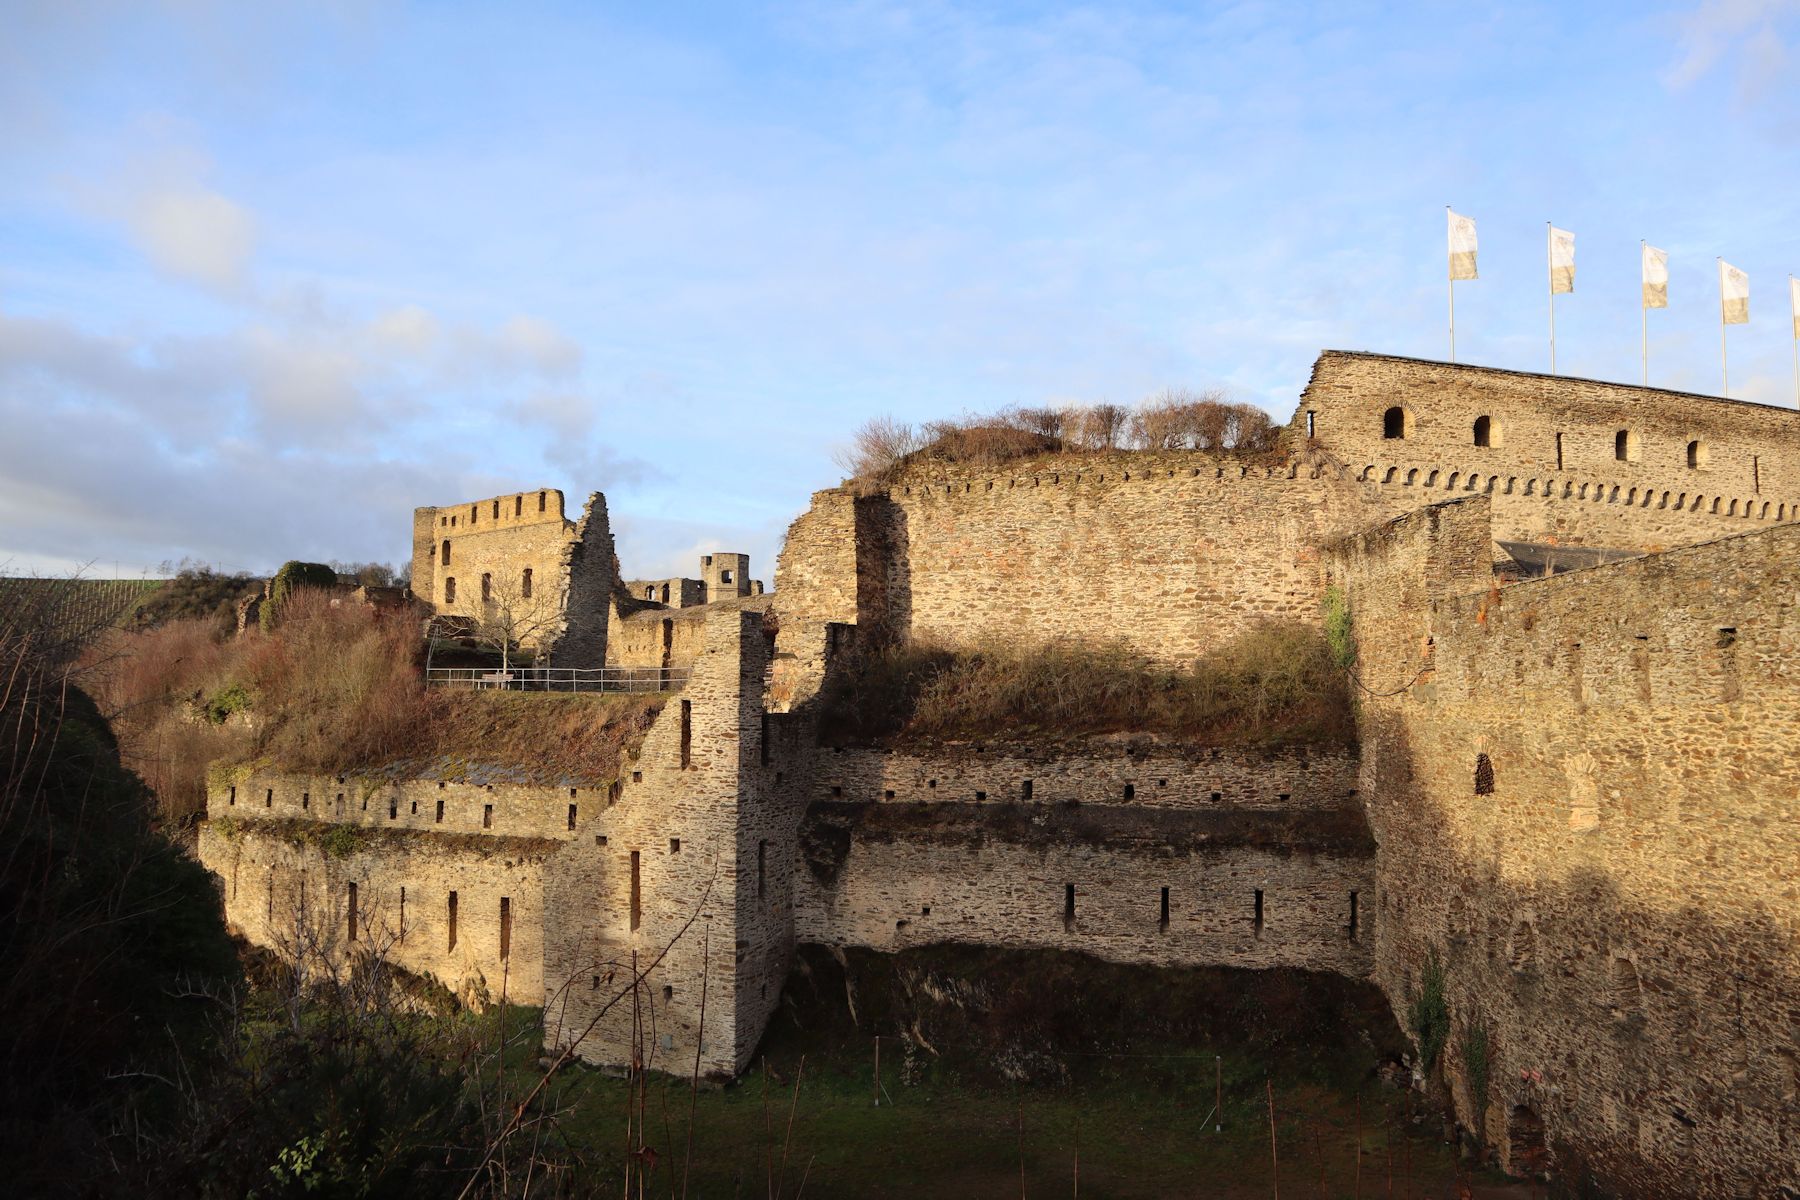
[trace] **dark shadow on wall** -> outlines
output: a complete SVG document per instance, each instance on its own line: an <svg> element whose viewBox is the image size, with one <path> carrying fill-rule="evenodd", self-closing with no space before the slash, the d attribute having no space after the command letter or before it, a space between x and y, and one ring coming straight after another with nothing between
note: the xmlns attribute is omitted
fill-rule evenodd
<svg viewBox="0 0 1800 1200"><path fill-rule="evenodd" d="M856 544L857 622L864 645L876 645L906 641L912 628L912 586L909 531L906 511L884 494L859 497L854 502L854 524Z"/></svg>
<svg viewBox="0 0 1800 1200"><path fill-rule="evenodd" d="M1493 841L1468 836L1414 779L1416 764L1402 724L1392 713L1365 713L1364 736L1379 776L1368 799L1381 883L1376 975L1404 1025L1433 951L1443 965L1449 1029L1439 1068L1465 1127L1481 1126L1511 1149L1517 1169L1541 1168L1546 1146L1557 1176L1580 1194L1732 1196L1800 1194L1800 984L1791 929L1763 903L1735 922L1690 902L1657 909L1626 893L1601 860L1543 864L1536 879L1505 878L1478 848ZM1503 786L1497 795L1468 796L1466 803L1501 807L1493 819L1540 823L1545 814L1507 805ZM1486 1063L1486 1104L1478 1098L1478 1061Z"/></svg>

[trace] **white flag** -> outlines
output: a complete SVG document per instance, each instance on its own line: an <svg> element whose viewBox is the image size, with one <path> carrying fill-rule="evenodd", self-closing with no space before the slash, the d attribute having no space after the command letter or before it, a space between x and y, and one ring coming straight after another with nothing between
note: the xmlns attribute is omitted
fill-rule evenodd
<svg viewBox="0 0 1800 1200"><path fill-rule="evenodd" d="M1642 308L1668 308L1668 257L1666 251L1650 246L1646 243L1642 248Z"/></svg>
<svg viewBox="0 0 1800 1200"><path fill-rule="evenodd" d="M1477 239L1474 219L1455 213L1452 209L1448 215L1449 279L1454 280L1477 279Z"/></svg>
<svg viewBox="0 0 1800 1200"><path fill-rule="evenodd" d="M1549 275L1552 294L1573 293L1575 276L1575 234L1551 226L1549 232Z"/></svg>
<svg viewBox="0 0 1800 1200"><path fill-rule="evenodd" d="M1790 289L1795 338L1800 340L1800 278L1790 276Z"/></svg>
<svg viewBox="0 0 1800 1200"><path fill-rule="evenodd" d="M1720 279L1722 318L1724 324L1740 324L1749 322L1749 287L1747 274L1720 259Z"/></svg>

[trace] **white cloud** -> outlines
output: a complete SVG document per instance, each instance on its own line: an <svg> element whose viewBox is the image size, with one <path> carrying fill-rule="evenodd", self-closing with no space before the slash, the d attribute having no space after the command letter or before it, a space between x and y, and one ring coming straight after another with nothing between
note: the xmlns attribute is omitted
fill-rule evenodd
<svg viewBox="0 0 1800 1200"><path fill-rule="evenodd" d="M255 240L255 222L247 209L219 193L195 185L153 189L138 196L132 206L129 225L139 247L159 270L175 277L227 292L244 287Z"/></svg>
<svg viewBox="0 0 1800 1200"><path fill-rule="evenodd" d="M494 343L501 354L546 376L569 375L580 368L582 357L581 347L548 321L525 315L517 315L504 322Z"/></svg>
<svg viewBox="0 0 1800 1200"><path fill-rule="evenodd" d="M1675 89L1687 88L1702 79L1743 43L1743 53L1738 76L1739 91L1748 101L1777 79L1781 66L1786 60L1786 46L1779 29L1782 21L1800 17L1800 0L1705 0L1682 21L1681 45L1683 57L1663 74L1665 83Z"/></svg>
<svg viewBox="0 0 1800 1200"><path fill-rule="evenodd" d="M370 323L369 332L378 345L409 355L421 357L436 349L442 334L439 322L430 312L416 305L405 305L382 314Z"/></svg>

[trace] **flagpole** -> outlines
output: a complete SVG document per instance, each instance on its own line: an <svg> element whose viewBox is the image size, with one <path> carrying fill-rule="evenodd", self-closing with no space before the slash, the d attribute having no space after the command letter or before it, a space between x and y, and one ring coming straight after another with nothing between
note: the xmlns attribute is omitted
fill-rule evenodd
<svg viewBox="0 0 1800 1200"><path fill-rule="evenodd" d="M1447 266L1449 309L1449 362L1456 363L1454 324L1454 278L1453 258L1449 256L1447 251ZM1451 206L1446 205L1447 217L1452 211Z"/></svg>
<svg viewBox="0 0 1800 1200"><path fill-rule="evenodd" d="M1554 231L1552 223L1546 221L1547 231L1547 278L1549 293L1550 372L1553 376L1557 374L1556 363L1555 314L1554 259L1553 249Z"/></svg>
<svg viewBox="0 0 1800 1200"><path fill-rule="evenodd" d="M1640 288L1641 343L1642 385L1648 386L1647 361L1647 313L1648 307L1646 297L1642 294L1644 286L1641 281ZM1640 239L1640 275L1642 280L1647 244L1647 240Z"/></svg>
<svg viewBox="0 0 1800 1200"><path fill-rule="evenodd" d="M1790 274L1790 296L1791 316L1794 326L1794 338L1793 342L1794 352L1796 406L1800 409L1800 303L1796 303L1796 294L1794 284L1795 277Z"/></svg>
<svg viewBox="0 0 1800 1200"><path fill-rule="evenodd" d="M1721 326L1722 396L1729 399L1728 364L1724 283L1725 277L1722 256L1715 259L1719 266L1720 311Z"/></svg>

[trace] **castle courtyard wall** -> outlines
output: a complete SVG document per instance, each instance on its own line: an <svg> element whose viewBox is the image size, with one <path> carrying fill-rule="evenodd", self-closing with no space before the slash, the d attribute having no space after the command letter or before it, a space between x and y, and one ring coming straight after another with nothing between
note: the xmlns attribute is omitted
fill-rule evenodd
<svg viewBox="0 0 1800 1200"><path fill-rule="evenodd" d="M1739 1196L1800 1185L1800 901L1792 867L1800 858L1800 612L1800 528L1785 526L1502 589L1469 589L1486 504L1465 503L1410 516L1345 546L1341 562L1359 641L1359 671L1381 695L1364 697L1362 791L1380 851L1376 977L1402 1014L1430 953L1443 959L1455 1033L1444 1061L1461 1120L1483 1128L1515 1170L1532 1165L1528 1132L1539 1119L1565 1170L1581 1162L1625 1195ZM1456 1048L1474 1026L1486 1028L1492 1050L1488 1103L1482 1106Z"/></svg>
<svg viewBox="0 0 1800 1200"><path fill-rule="evenodd" d="M1800 518L1800 415L1790 409L1649 388L1372 354L1326 351L1318 359L1289 429L1295 439L1313 438L1360 480L1378 485L1388 515L1469 493L1490 495L1496 539L1657 551ZM1403 436L1389 437L1384 417L1394 407L1405 412ZM1476 424L1485 418L1487 445L1478 445ZM1699 442L1699 462L1689 466L1688 446Z"/></svg>

